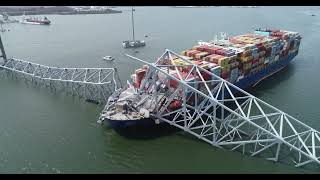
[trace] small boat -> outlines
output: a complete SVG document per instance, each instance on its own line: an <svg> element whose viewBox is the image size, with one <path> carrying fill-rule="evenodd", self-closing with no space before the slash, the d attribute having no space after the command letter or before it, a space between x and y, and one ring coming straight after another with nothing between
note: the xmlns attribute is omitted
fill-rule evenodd
<svg viewBox="0 0 320 180"><path fill-rule="evenodd" d="M115 59L113 57L109 56L104 56L103 59L107 61L113 61Z"/></svg>
<svg viewBox="0 0 320 180"><path fill-rule="evenodd" d="M317 16L314 14L310 15L313 16Z"/></svg>

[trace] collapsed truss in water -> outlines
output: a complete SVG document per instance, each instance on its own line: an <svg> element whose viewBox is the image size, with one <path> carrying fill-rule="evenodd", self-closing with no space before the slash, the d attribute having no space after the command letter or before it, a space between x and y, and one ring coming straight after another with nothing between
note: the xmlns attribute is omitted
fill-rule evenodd
<svg viewBox="0 0 320 180"><path fill-rule="evenodd" d="M49 86L57 89L62 89L75 95L85 98L85 99L101 103L105 103L110 95L115 91L118 91L121 87L121 82L118 75L116 68L67 68L51 67L13 58L4 61L4 65L0 65L0 67L7 71L12 76L21 76L32 81L41 85Z"/></svg>
<svg viewBox="0 0 320 180"><path fill-rule="evenodd" d="M165 102L161 106L158 104L160 110L153 114L156 121L163 121L181 129L216 147L234 150L239 150L252 156L262 156L266 157L270 160L276 161L293 162L297 167L309 164L320 164L320 133L316 130L284 112L250 94L209 71L198 66L181 56L167 49L164 54L153 64L129 55L126 55L149 66L146 76L139 89L138 94L148 94L154 98L161 94L158 87L159 74L169 81L174 80L178 82L178 86L172 93L168 94ZM174 65L173 60L174 56L182 59L185 63L184 68L189 70L184 77L178 69L183 65ZM180 97L182 105L179 109L173 111L169 109L169 105L176 97ZM195 82L186 81L191 75L197 77ZM208 81L204 80L203 74L211 75L212 79ZM169 69L177 71L178 77L169 74ZM195 83L200 88L194 88ZM150 93L150 89L154 90Z"/></svg>

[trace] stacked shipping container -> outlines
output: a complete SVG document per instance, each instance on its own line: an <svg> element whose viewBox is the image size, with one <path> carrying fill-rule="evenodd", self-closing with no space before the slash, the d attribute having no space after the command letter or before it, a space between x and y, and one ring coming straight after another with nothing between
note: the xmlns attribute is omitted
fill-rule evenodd
<svg viewBox="0 0 320 180"><path fill-rule="evenodd" d="M291 53L293 53L297 51L299 47L301 38L298 33L276 30L267 30L265 31L255 31L254 33L237 36L228 39L232 46L224 47L215 45L213 46L196 46L192 48L192 50L183 51L182 55L190 57L197 61L204 61L216 63L221 67L221 77L233 83L249 74L257 72ZM234 48L239 48L242 52L235 52ZM189 55L195 53L194 57Z"/></svg>
<svg viewBox="0 0 320 180"><path fill-rule="evenodd" d="M193 63L211 72L216 75L233 83L237 82L240 79L257 72L270 65L297 51L299 47L301 38L298 33L276 30L266 30L264 31L255 31L254 33L237 36L229 38L230 45L226 47L215 45L210 46L204 45L194 46L192 49L184 51L180 53ZM169 64L173 64L178 66L179 75L173 67L169 73L179 79L181 78L194 87L198 88L196 83L194 83L197 78L191 74L187 77L186 76L192 67L187 65L185 61L176 57L172 63L170 60L166 61ZM144 67L143 69L138 69L132 77L136 87L140 87L141 82L145 75L148 68ZM169 79L167 85L172 88L176 88L178 84L175 80ZM202 72L203 79L208 81L214 79L206 73ZM163 82L167 80L161 78L159 74L159 79Z"/></svg>

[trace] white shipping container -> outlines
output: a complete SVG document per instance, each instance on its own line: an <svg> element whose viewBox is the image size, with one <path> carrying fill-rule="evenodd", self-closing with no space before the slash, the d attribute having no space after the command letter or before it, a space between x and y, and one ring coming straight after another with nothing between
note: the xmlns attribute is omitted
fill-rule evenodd
<svg viewBox="0 0 320 180"><path fill-rule="evenodd" d="M136 81L136 74L132 74L131 77L133 83L137 82Z"/></svg>

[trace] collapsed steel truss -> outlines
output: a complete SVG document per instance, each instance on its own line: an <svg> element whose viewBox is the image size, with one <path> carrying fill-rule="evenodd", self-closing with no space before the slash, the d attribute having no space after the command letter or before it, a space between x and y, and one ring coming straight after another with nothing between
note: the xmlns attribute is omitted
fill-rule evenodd
<svg viewBox="0 0 320 180"><path fill-rule="evenodd" d="M299 121L295 118L261 100L214 74L198 66L181 56L167 49L164 54L158 59L156 63L149 63L140 59L127 55L132 58L149 65L149 69L143 82L139 90L142 93L148 93L155 97L160 93L157 87L160 73L169 80L174 80L178 81L178 87L169 94L163 106L159 107L160 110L154 115L156 119L166 122L183 130L214 146L228 149L241 151L252 156L262 156L274 161L290 162L294 162L297 167L306 165L319 164L320 152L320 132ZM173 57L178 57L186 63L183 67L188 67L187 76L183 77L178 70L182 65L173 65ZM175 98L179 98L182 102L182 107L174 111L168 109L169 105ZM195 82L185 81L191 75L198 77ZM178 75L178 78L168 73L170 69L174 69ZM206 81L202 74L205 73L210 74L211 80ZM151 86L154 91L148 92ZM199 88L194 88L194 84L197 84Z"/></svg>
<svg viewBox="0 0 320 180"><path fill-rule="evenodd" d="M101 103L105 103L110 95L121 88L121 82L117 73L117 68L66 68L50 67L17 59L11 58L4 62L0 67L6 70L12 75L21 75L25 78L28 78L34 81L43 85L47 85L56 89L58 88L63 89L68 91L66 92L72 92L72 94L77 95L86 99L93 100Z"/></svg>

